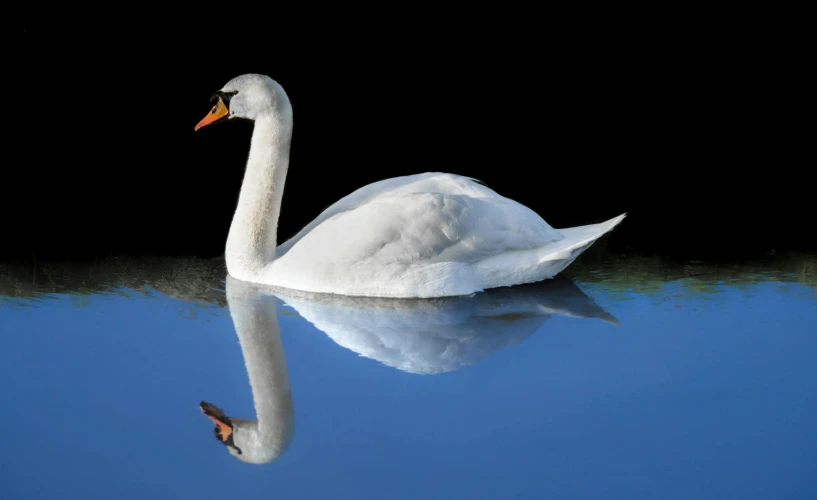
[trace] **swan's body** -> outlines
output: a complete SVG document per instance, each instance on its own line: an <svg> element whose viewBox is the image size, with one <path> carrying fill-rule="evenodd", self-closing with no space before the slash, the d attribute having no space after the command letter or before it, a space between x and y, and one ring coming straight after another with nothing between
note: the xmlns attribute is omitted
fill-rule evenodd
<svg viewBox="0 0 817 500"><path fill-rule="evenodd" d="M222 100L197 128L226 117L244 117L255 121L247 168L227 242L225 256L229 275L244 281L311 292L370 297L419 298L466 295L491 288L536 282L555 276L600 237L616 226L624 215L599 224L556 230L530 209L466 177L441 173L427 173L389 179L369 184L338 201L291 239L277 247L277 226L287 169L293 123L291 105L282 86L263 75L243 75L229 82L218 94L229 102L229 111Z"/></svg>

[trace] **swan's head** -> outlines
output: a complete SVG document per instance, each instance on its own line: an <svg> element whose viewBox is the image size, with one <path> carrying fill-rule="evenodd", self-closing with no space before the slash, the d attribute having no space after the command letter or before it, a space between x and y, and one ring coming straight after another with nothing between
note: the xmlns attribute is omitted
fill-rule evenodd
<svg viewBox="0 0 817 500"><path fill-rule="evenodd" d="M232 79L211 97L212 107L210 112L194 127L196 131L206 126L229 119L242 118L254 121L263 116L277 116L291 119L291 106L287 95L282 86L274 80L267 76L258 74L245 74Z"/></svg>
<svg viewBox="0 0 817 500"><path fill-rule="evenodd" d="M215 423L214 433L217 440L226 446L231 455L241 461L254 464L265 464L275 460L287 450L292 434L292 421L282 422L282 432L264 434L258 430L258 421L227 417L221 409L209 403L202 401L200 405L201 412Z"/></svg>

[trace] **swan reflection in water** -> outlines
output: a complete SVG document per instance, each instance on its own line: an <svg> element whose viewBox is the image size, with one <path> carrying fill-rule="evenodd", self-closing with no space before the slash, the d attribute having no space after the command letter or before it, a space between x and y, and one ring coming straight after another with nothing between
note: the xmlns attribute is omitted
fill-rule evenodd
<svg viewBox="0 0 817 500"><path fill-rule="evenodd" d="M436 374L454 371L476 363L503 349L519 343L536 331L554 315L599 319L618 325L617 320L597 305L565 276L534 284L495 289L469 296L431 299L384 299L307 293L256 285L236 280L228 276L226 280L227 302L240 343L252 391L257 420L246 420L227 416L216 405L203 401L199 409L215 423L215 436L238 459L248 463L262 464L274 461L286 451L294 432L294 410L277 317L277 297L338 344L363 356L406 372L421 374Z"/></svg>
<svg viewBox="0 0 817 500"><path fill-rule="evenodd" d="M257 420L246 420L226 416L220 408L203 400L200 404L200 410L214 422L216 439L225 444L231 455L245 462L259 464L268 463L278 458L288 448L294 429L294 413L287 368L280 336L275 299L254 286L240 282L228 276L226 283L226 293L228 306L240 344L251 388Z"/></svg>

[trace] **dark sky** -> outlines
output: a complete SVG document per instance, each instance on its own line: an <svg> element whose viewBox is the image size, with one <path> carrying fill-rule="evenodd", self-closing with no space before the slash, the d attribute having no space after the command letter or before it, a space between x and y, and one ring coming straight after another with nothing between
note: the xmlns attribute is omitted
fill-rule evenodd
<svg viewBox="0 0 817 500"><path fill-rule="evenodd" d="M136 27L108 32L30 29L13 34L3 85L8 122L2 135L7 146L0 209L6 215L2 255L98 256L109 252L220 255L238 194L253 125L233 122L193 134L193 126L209 109L208 97L234 76L250 72L266 73L284 85L294 106L295 130L278 238L282 242L336 200L366 183L393 176L437 170L469 175L534 209L555 227L595 223L627 211L630 217L607 239L612 248L674 253L684 257L789 248L815 249L813 191L799 169L812 168L797 152L806 132L785 116L794 109L800 67L752 42L662 38L659 32L571 32L570 36L531 32L489 37L449 32L441 36L308 30L252 38L222 35L204 38L199 27L174 30L171 34Z"/></svg>

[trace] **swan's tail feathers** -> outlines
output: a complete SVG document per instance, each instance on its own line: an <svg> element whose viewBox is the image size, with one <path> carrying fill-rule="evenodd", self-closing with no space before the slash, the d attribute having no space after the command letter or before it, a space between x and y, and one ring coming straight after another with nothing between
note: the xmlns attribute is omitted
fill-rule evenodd
<svg viewBox="0 0 817 500"><path fill-rule="evenodd" d="M570 228L560 229L559 231L566 235L569 234L576 234L580 233L587 234L596 234L596 239L616 227L628 214L625 213L601 223L578 226Z"/></svg>
<svg viewBox="0 0 817 500"><path fill-rule="evenodd" d="M531 283L554 277L566 268L581 254L602 236L612 230L625 218L626 213L605 222L558 230L564 236L561 240L530 250L508 252L479 261L475 269L481 279L481 289L525 283Z"/></svg>
<svg viewBox="0 0 817 500"><path fill-rule="evenodd" d="M601 223L587 225L561 229L559 230L565 238L548 246L548 252L540 257L539 264L560 260L571 262L588 248L603 235L609 232L613 229L628 215L625 213Z"/></svg>

